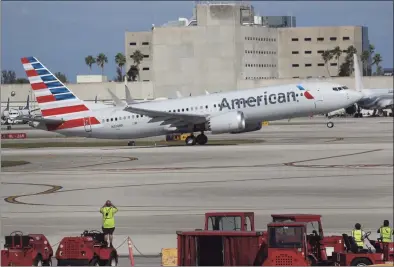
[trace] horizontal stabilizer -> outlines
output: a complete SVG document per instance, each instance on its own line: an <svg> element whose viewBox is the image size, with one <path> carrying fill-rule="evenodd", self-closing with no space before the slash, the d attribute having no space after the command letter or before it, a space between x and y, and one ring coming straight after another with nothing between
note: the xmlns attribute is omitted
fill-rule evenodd
<svg viewBox="0 0 394 267"><path fill-rule="evenodd" d="M107 89L108 91L115 104L115 106L120 106L125 107L126 105L126 103L125 103L120 99L108 88Z"/></svg>
<svg viewBox="0 0 394 267"><path fill-rule="evenodd" d="M46 124L55 125L59 125L65 122L64 121L63 119L56 119L44 118L40 116L19 116L15 119L18 120L22 120L34 122L41 122Z"/></svg>

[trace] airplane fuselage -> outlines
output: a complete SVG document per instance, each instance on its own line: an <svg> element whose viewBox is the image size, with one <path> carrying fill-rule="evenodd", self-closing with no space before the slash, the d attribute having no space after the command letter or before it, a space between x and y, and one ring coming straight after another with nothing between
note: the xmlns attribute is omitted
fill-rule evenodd
<svg viewBox="0 0 394 267"><path fill-rule="evenodd" d="M258 124L265 120L276 120L322 114L341 108L347 105L351 105L354 100L351 95L354 91L348 90L336 92L331 89L332 85L325 85L321 83L305 84L305 91L298 89L296 84L221 93L141 103L135 104L140 108L180 114L196 114L211 117L237 110L242 111L245 117L246 124ZM111 107L91 103L86 104L91 111L85 111L84 118L96 118L99 123L92 123L91 119L82 127L57 130L58 133L70 136L79 136L104 139L130 139L164 135L175 132L190 132L190 128L178 129L168 124L163 124L162 120L156 121L150 117L125 111L120 107ZM197 129L195 127L192 131L207 130L204 124ZM37 127L45 129L44 124Z"/></svg>
<svg viewBox="0 0 394 267"><path fill-rule="evenodd" d="M393 89L391 88L389 89L363 89L363 93L366 95L361 100L357 102L357 104L360 108L365 109L371 110L372 109L379 109L392 108L393 104Z"/></svg>

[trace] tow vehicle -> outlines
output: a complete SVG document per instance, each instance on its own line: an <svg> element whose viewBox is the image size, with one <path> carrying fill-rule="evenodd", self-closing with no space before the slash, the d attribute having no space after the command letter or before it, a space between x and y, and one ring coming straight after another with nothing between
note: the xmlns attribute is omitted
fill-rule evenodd
<svg viewBox="0 0 394 267"><path fill-rule="evenodd" d="M30 234L26 235L19 231L14 231L9 235L5 237L5 241L4 250L1 251L1 266L48 266L52 265L51 259L53 255L53 251L51 246L48 240L44 235L40 234Z"/></svg>
<svg viewBox="0 0 394 267"><path fill-rule="evenodd" d="M94 230L90 231L86 230L78 237L64 237L59 244L56 254L56 258L59 266L65 266L69 265L74 266L117 266L118 262L118 254L115 248L109 247L104 238L104 233Z"/></svg>
<svg viewBox="0 0 394 267"><path fill-rule="evenodd" d="M346 234L342 234L346 248L345 252L333 252L333 258L336 266L361 266L382 264L391 263L391 266L393 266L394 256L394 242L383 243L381 239L373 240L369 239L371 232L365 233L364 238L368 240L371 246L367 246L367 249L362 248L362 249L358 247L353 237Z"/></svg>

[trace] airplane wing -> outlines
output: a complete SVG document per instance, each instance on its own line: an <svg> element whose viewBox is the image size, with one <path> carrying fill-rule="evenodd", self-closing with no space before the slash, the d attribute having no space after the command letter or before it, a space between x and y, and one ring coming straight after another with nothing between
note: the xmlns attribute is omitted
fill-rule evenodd
<svg viewBox="0 0 394 267"><path fill-rule="evenodd" d="M156 121L158 120L157 119L165 121L169 120L173 122L178 120L178 122L182 121L195 124L204 123L207 121L207 115L185 114L176 113L168 112L138 108L132 106L128 106L123 110L138 114L147 116L152 118Z"/></svg>
<svg viewBox="0 0 394 267"><path fill-rule="evenodd" d="M14 120L22 120L34 122L41 122L46 124L57 125L58 125L64 122L64 120L60 119L52 119L44 118L40 116L34 116L36 117L28 116L19 116Z"/></svg>

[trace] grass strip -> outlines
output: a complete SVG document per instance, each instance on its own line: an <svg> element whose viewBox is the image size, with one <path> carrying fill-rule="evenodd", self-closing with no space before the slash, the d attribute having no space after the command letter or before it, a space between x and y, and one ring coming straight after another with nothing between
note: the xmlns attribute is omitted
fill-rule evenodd
<svg viewBox="0 0 394 267"><path fill-rule="evenodd" d="M31 162L25 161L18 161L6 160L2 160L1 163L1 167L10 167L23 165L28 164Z"/></svg>

